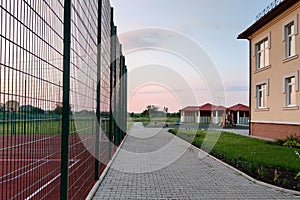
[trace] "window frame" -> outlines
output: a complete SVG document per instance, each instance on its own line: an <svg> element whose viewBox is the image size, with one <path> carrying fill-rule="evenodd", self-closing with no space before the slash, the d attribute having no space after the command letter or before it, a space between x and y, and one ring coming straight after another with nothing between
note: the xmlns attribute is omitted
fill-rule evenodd
<svg viewBox="0 0 300 200"><path fill-rule="evenodd" d="M257 82L255 86L256 102L256 109L260 110L264 110L268 109L267 104L267 98L269 95L269 78L268 80L262 81L258 83ZM265 86L265 88L259 88L263 86ZM261 95L260 96L260 91L263 94ZM261 98L263 98L263 99L261 102ZM263 102L264 105L261 105L262 103Z"/></svg>
<svg viewBox="0 0 300 200"><path fill-rule="evenodd" d="M284 108L285 107L293 107L297 106L297 92L299 92L299 70L296 71L292 72L291 72L284 75L283 80L283 93L285 96ZM295 94L295 98L296 98L294 103L289 103L289 102L292 98L287 96L290 94L289 87L287 87L291 85L294 85ZM294 83L288 83L289 78L290 79L293 78L295 79Z"/></svg>
<svg viewBox="0 0 300 200"><path fill-rule="evenodd" d="M288 58L292 57L296 55L296 29L295 22L293 21L288 24L284 26L285 38L285 57Z"/></svg>
<svg viewBox="0 0 300 200"><path fill-rule="evenodd" d="M296 83L296 77L294 76L286 78L285 79L286 94L285 97L285 106L287 107L296 106L296 100L293 101L295 102L292 102L295 97L296 99L296 91L295 87ZM295 96L294 98L292 97L293 93L293 91Z"/></svg>
<svg viewBox="0 0 300 200"><path fill-rule="evenodd" d="M298 14L295 14L287 19L283 24L282 28L283 32L283 42L285 43L284 46L285 55L284 62L298 57L297 53L296 38L297 34L298 36ZM295 37L294 38L294 54L288 54L288 49L289 47L287 38L287 27L289 27L292 23L294 26L294 33L289 36Z"/></svg>
<svg viewBox="0 0 300 200"><path fill-rule="evenodd" d="M270 34L267 36L266 36L262 39L255 43L255 63L255 69L258 70L265 68L269 66L270 66ZM263 66L261 66L261 60L263 56ZM263 47L261 50L261 45L263 45Z"/></svg>

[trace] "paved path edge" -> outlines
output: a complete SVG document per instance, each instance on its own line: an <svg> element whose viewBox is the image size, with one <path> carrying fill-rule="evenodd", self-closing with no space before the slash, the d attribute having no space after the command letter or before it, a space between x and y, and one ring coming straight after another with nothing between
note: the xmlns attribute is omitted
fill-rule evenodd
<svg viewBox="0 0 300 200"><path fill-rule="evenodd" d="M126 135L116 151L114 155L107 165L103 172L99 178L99 180L95 183L93 187L86 198L86 200L92 200L94 196L99 188L101 184L108 172L112 164L119 152L121 148L126 140L128 135Z"/></svg>
<svg viewBox="0 0 300 200"><path fill-rule="evenodd" d="M295 195L300 196L300 192L298 191L288 189L277 186L267 183L260 181L250 176L234 167L213 156L199 148L191 144L179 137L175 135L176 137L180 139L186 143L187 143L193 148L200 151L207 156L210 157L215 160L222 164L228 168L229 168L242 176L255 183L263 186L268 187L277 191L283 192ZM172 133L167 132L170 134Z"/></svg>

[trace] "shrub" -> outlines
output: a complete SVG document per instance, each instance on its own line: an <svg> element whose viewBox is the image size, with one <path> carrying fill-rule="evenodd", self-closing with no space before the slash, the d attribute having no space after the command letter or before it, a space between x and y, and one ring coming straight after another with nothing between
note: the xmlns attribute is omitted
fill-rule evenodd
<svg viewBox="0 0 300 200"><path fill-rule="evenodd" d="M197 130L195 137L197 137L204 138L206 135L207 131L205 130Z"/></svg>
<svg viewBox="0 0 300 200"><path fill-rule="evenodd" d="M289 136L286 138L284 144L283 142L283 146L294 147L298 147L299 149L300 145L300 144L297 137L295 136L291 136L293 135Z"/></svg>
<svg viewBox="0 0 300 200"><path fill-rule="evenodd" d="M285 146L290 147L300 148L300 143L298 138L296 137L298 136L292 135L290 136L288 136L284 139L278 139L274 142L272 141L266 142L269 144L273 144L281 146Z"/></svg>
<svg viewBox="0 0 300 200"><path fill-rule="evenodd" d="M178 129L170 129L167 131L174 135L177 135L178 131Z"/></svg>
<svg viewBox="0 0 300 200"><path fill-rule="evenodd" d="M296 180L300 180L300 173L299 171L295 177Z"/></svg>
<svg viewBox="0 0 300 200"><path fill-rule="evenodd" d="M257 173L260 178L265 178L263 177L267 176L268 172L268 170L262 166L261 167L257 169Z"/></svg>
<svg viewBox="0 0 300 200"><path fill-rule="evenodd" d="M283 139L278 139L274 142L272 141L268 141L269 144L274 143L274 144L282 146L286 141Z"/></svg>

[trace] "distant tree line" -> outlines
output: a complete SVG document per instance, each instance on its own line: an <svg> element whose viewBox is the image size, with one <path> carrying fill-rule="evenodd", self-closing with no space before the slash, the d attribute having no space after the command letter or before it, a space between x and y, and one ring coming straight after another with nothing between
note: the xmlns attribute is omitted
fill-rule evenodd
<svg viewBox="0 0 300 200"><path fill-rule="evenodd" d="M163 107L162 111L158 106L152 105L148 105L144 111L140 113L137 113L131 112L130 115L131 118L137 118L144 117L142 118L157 117L170 117L179 118L180 116L180 112L168 113L168 109L167 107Z"/></svg>

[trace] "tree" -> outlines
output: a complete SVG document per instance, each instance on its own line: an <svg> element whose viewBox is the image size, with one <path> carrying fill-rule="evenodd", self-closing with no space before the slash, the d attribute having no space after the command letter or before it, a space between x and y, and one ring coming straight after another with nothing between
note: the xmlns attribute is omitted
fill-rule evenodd
<svg viewBox="0 0 300 200"><path fill-rule="evenodd" d="M56 114L57 114L61 115L62 113L63 108L63 104L62 103L58 103L57 102L56 107L53 112Z"/></svg>
<svg viewBox="0 0 300 200"><path fill-rule="evenodd" d="M150 117L151 112L152 113L154 113L158 112L159 109L160 108L154 105L148 105L146 108L141 114L142 117Z"/></svg>
<svg viewBox="0 0 300 200"><path fill-rule="evenodd" d="M164 107L165 114L166 113L168 113L168 107Z"/></svg>

